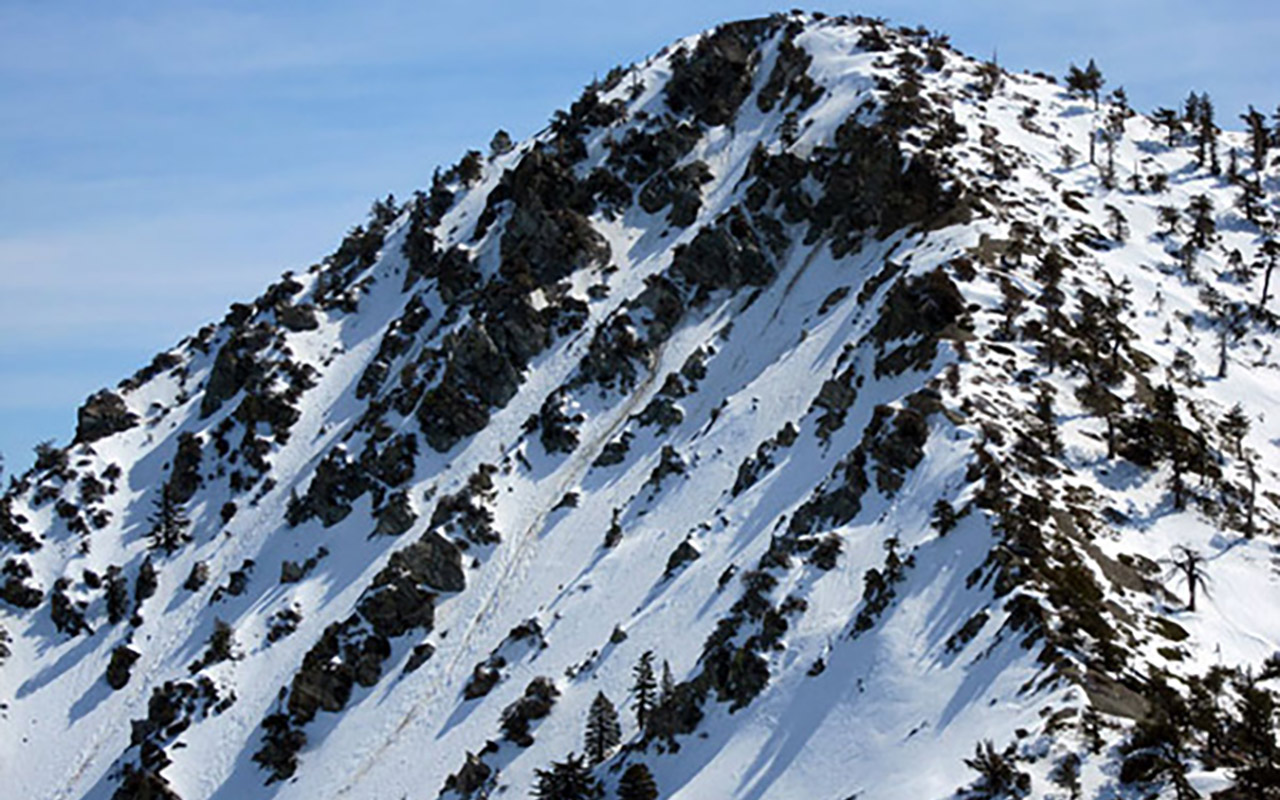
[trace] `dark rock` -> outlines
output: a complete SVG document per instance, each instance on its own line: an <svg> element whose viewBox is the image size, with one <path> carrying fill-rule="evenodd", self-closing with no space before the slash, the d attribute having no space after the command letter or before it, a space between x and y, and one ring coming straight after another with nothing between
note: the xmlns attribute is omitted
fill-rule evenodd
<svg viewBox="0 0 1280 800"><path fill-rule="evenodd" d="M1127 756L1122 764L1119 777L1122 784L1144 783L1156 780L1165 770L1168 762L1153 750L1143 750Z"/></svg>
<svg viewBox="0 0 1280 800"><path fill-rule="evenodd" d="M294 724L304 724L312 719L319 710L334 712L342 710L350 698L354 685L371 686L379 679L381 663L390 655L390 644L383 636L369 634L361 623L360 617L352 615L345 620L331 624L304 657L302 665L292 681L288 701L288 709Z"/></svg>
<svg viewBox="0 0 1280 800"><path fill-rule="evenodd" d="M908 369L923 369L929 367L936 355L937 341L953 325L959 325L965 312L964 297L942 269L938 268L925 274L900 281L890 290L871 335L882 345L893 340L914 339L881 357L876 364L876 376L898 374Z"/></svg>
<svg viewBox="0 0 1280 800"><path fill-rule="evenodd" d="M305 575L303 565L293 561L286 560L281 563L281 569L280 582L285 584L299 582Z"/></svg>
<svg viewBox="0 0 1280 800"><path fill-rule="evenodd" d="M28 586L20 578L10 575L5 580L4 584L0 588L0 599L16 607L26 609L33 609L39 607L43 599L43 594L39 589Z"/></svg>
<svg viewBox="0 0 1280 800"><path fill-rule="evenodd" d="M470 752L467 752L465 762L456 774L450 775L446 782L445 788L450 789L462 796L470 796L484 787L493 773L492 769L478 757Z"/></svg>
<svg viewBox="0 0 1280 800"><path fill-rule="evenodd" d="M429 445L439 452L448 451L463 438L481 430L488 424L490 406L503 406L516 395L521 377L509 359L498 349L481 322L468 327L450 343L450 359L441 383L427 392L418 408L417 418Z"/></svg>
<svg viewBox="0 0 1280 800"><path fill-rule="evenodd" d="M514 208L501 239L501 275L513 281L532 280L530 287L549 285L579 270L608 263L609 244L590 224L584 214L591 211L588 195L580 190L571 170L540 147L529 152L504 180L510 184L509 196Z"/></svg>
<svg viewBox="0 0 1280 800"><path fill-rule="evenodd" d="M289 304L280 304L275 309L276 317L280 324L287 329L294 332L304 332L318 329L319 323L315 307L310 304L293 305Z"/></svg>
<svg viewBox="0 0 1280 800"><path fill-rule="evenodd" d="M521 747L530 747L534 741L529 731L531 722L546 717L552 709L559 692L552 681L548 678L541 676L534 678L527 686L523 695L504 709L501 716L501 725L504 737Z"/></svg>
<svg viewBox="0 0 1280 800"><path fill-rule="evenodd" d="M538 418L541 442L548 453L570 453L577 447L579 438L574 425L582 421L582 416L571 417L564 412L565 396L562 392L555 392L548 396L541 407Z"/></svg>
<svg viewBox="0 0 1280 800"><path fill-rule="evenodd" d="M633 437L629 432L624 432L620 437L607 443L603 448L600 454L592 464L596 467L605 467L623 463L629 450L630 442Z"/></svg>
<svg viewBox="0 0 1280 800"><path fill-rule="evenodd" d="M690 110L699 121L712 126L724 125L732 121L738 109L751 91L754 71L759 59L758 44L777 22L767 18L725 24L701 39L690 56L681 51L672 56L672 75L665 87L667 104L676 114Z"/></svg>
<svg viewBox="0 0 1280 800"><path fill-rule="evenodd" d="M924 453L923 449L928 437L928 423L923 415L911 409L893 409L883 405L876 408L864 434L867 451L876 461L876 482L878 490L891 497L903 484L905 475L922 460Z"/></svg>
<svg viewBox="0 0 1280 800"><path fill-rule="evenodd" d="M411 580L421 583L439 592L459 592L465 588L465 574L462 568L461 553L455 544L435 531L429 531L413 544L393 554L387 568L398 570Z"/></svg>
<svg viewBox="0 0 1280 800"><path fill-rule="evenodd" d="M819 522L825 522L834 527L846 524L856 516L861 509L861 498L870 486L865 472L866 455L865 450L860 444L847 454L837 465L830 480L795 512L787 526L791 535L802 535L810 533Z"/></svg>
<svg viewBox="0 0 1280 800"><path fill-rule="evenodd" d="M184 590L195 592L199 590L207 583L209 576L209 569L207 563L203 561L197 561L192 567L183 585Z"/></svg>
<svg viewBox="0 0 1280 800"><path fill-rule="evenodd" d="M431 630L434 622L434 594L420 586L399 576L392 576L382 583L375 582L375 586L366 591L357 605L357 610L379 635L386 637L398 637L412 629Z"/></svg>
<svg viewBox="0 0 1280 800"><path fill-rule="evenodd" d="M701 205L701 186L714 178L705 162L697 161L680 168L658 174L646 183L639 195L639 203L648 213L655 213L671 205L668 221L678 227L686 227L694 222Z"/></svg>
<svg viewBox="0 0 1280 800"><path fill-rule="evenodd" d="M153 596L158 587L158 574L150 557L148 555L142 563L135 580L134 595L136 605L140 606L143 602Z"/></svg>
<svg viewBox="0 0 1280 800"><path fill-rule="evenodd" d="M89 398L80 408L77 413L78 420L75 443L89 443L113 434L131 429L138 423L138 416L129 411L121 397L110 391L104 389Z"/></svg>
<svg viewBox="0 0 1280 800"><path fill-rule="evenodd" d="M23 515L13 512L12 507L12 496L0 497L0 543L10 543L16 546L19 552L28 553L36 551L42 547L41 543L37 538L24 528L27 518Z"/></svg>
<svg viewBox="0 0 1280 800"><path fill-rule="evenodd" d="M635 128L628 129L623 139L614 146L608 158L609 165L621 170L626 180L635 183L642 183L657 174L673 167L692 150L702 136L697 126L682 122L663 127L651 132Z"/></svg>
<svg viewBox="0 0 1280 800"><path fill-rule="evenodd" d="M111 661L106 668L106 684L116 691L122 690L129 681L129 673L133 668L133 664L143 655L123 644L111 651Z"/></svg>
<svg viewBox="0 0 1280 800"><path fill-rule="evenodd" d="M552 342L552 327L559 307L552 305L539 310L533 306L528 291L509 283L492 282L477 307L482 310L482 320L486 334L498 352L505 358L517 375L526 366L532 358L544 350ZM506 400L494 401L494 405L505 405Z"/></svg>
<svg viewBox="0 0 1280 800"><path fill-rule="evenodd" d="M486 696L502 678L498 668L506 662L499 659L500 663L492 664L488 661L477 664L463 691L464 698L469 700L476 699Z"/></svg>
<svg viewBox="0 0 1280 800"><path fill-rule="evenodd" d="M921 152L908 160L901 151L895 132L887 127L863 125L855 112L837 131L834 160L822 167L823 194L811 209L812 225L806 240L816 241L820 232L827 231L832 239L832 252L837 258L847 253L868 233L884 235L913 223L937 226L950 219L963 205L961 201L963 190L958 184L946 184L942 170L933 157Z"/></svg>
<svg viewBox="0 0 1280 800"><path fill-rule="evenodd" d="M362 464L376 477L388 486L394 487L403 484L412 479L418 450L417 438L413 433L396 435L379 451L370 446L361 457Z"/></svg>
<svg viewBox="0 0 1280 800"><path fill-rule="evenodd" d="M635 361L644 361L652 349L638 336L634 321L626 311L614 315L596 329L587 351L579 365L578 374L573 382L575 386L594 383L604 388L628 391L635 386L638 376Z"/></svg>
<svg viewBox="0 0 1280 800"><path fill-rule="evenodd" d="M201 459L201 442L197 435L184 431L179 435L177 451L173 460L168 485L171 500L179 504L188 502L200 487L201 481L199 471Z"/></svg>
<svg viewBox="0 0 1280 800"><path fill-rule="evenodd" d="M414 647L408 660L403 670L405 674L409 674L415 671L428 661L435 654L435 647L429 643L422 643Z"/></svg>
<svg viewBox="0 0 1280 800"><path fill-rule="evenodd" d="M683 421L683 413L670 397L658 396L653 399L637 417L637 422L641 426L657 425L660 433L664 433L669 429L678 425Z"/></svg>
<svg viewBox="0 0 1280 800"><path fill-rule="evenodd" d="M375 535L383 535L398 536L409 530L417 520L417 514L413 511L408 494L404 492L396 492L389 497L387 502L377 514L377 524L374 531Z"/></svg>
<svg viewBox="0 0 1280 800"><path fill-rule="evenodd" d="M683 565L700 558L700 552L686 539L672 552L668 560L666 568L666 574L671 575Z"/></svg>
<svg viewBox="0 0 1280 800"><path fill-rule="evenodd" d="M359 464L348 459L347 454L342 449L334 449L317 465L315 474L304 496L296 503L291 503L287 513L287 520L293 526L313 517L318 517L326 528L344 519L352 510L352 502L368 490L368 480Z"/></svg>
<svg viewBox="0 0 1280 800"><path fill-rule="evenodd" d="M157 770L136 767L132 764L124 764L121 769L119 785L112 796L112 800L182 800L169 783Z"/></svg>
<svg viewBox="0 0 1280 800"><path fill-rule="evenodd" d="M417 542L393 554L387 565L378 575L359 601L358 610L379 635L390 637L400 636L412 629L429 630L433 627L435 592L460 592L465 586L465 575L461 566L461 555L456 546L435 531L430 531Z"/></svg>
<svg viewBox="0 0 1280 800"><path fill-rule="evenodd" d="M666 477L673 474L684 474L686 470L684 462L675 449L669 445L663 445L660 455L660 461L649 476L648 483L658 487Z"/></svg>
<svg viewBox="0 0 1280 800"><path fill-rule="evenodd" d="M918 276L910 277L894 285L886 299L872 333L881 342L908 338L917 334L927 336L936 335L964 315L966 304L962 294L943 269L939 268Z"/></svg>
<svg viewBox="0 0 1280 800"><path fill-rule="evenodd" d="M92 634L92 629L87 625L84 615L84 603L73 601L65 592L70 586L70 581L64 577L58 579L51 594L50 605L51 617L56 629L71 636L75 636L82 633Z"/></svg>
<svg viewBox="0 0 1280 800"><path fill-rule="evenodd" d="M800 110L808 108L821 97L823 90L806 74L812 60L807 52L794 44L790 29L787 36L780 41L776 61L767 81L757 96L757 104L761 111L770 112L781 98L783 109L798 97Z"/></svg>
<svg viewBox="0 0 1280 800"><path fill-rule="evenodd" d="M261 331L237 330L219 350L210 373L201 402L200 417L205 418L216 412L226 400L231 398L253 379L261 376L263 369L254 357L254 353L266 346L270 338Z"/></svg>
<svg viewBox="0 0 1280 800"><path fill-rule="evenodd" d="M679 247L673 255L671 274L677 278L704 290L737 289L747 285L762 286L768 284L776 274L753 228L740 208L735 206L714 224L703 228L688 245Z"/></svg>

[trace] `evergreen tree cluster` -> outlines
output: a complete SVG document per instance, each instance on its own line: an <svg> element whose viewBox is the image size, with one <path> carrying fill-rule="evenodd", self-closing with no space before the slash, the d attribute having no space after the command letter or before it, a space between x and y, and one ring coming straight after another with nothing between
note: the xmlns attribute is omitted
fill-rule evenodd
<svg viewBox="0 0 1280 800"><path fill-rule="evenodd" d="M1253 800L1273 800L1280 795L1280 746L1277 742L1277 727L1280 723L1280 695L1264 681L1265 672L1256 676L1247 670L1213 666L1203 675L1186 678L1184 691L1180 691L1168 676L1156 672L1149 676L1143 694L1149 709L1120 747L1123 758L1120 773L1121 783L1171 788L1177 800L1190 800L1199 796L1187 777L1197 764L1207 770L1227 770L1233 781L1232 789L1217 796Z"/></svg>

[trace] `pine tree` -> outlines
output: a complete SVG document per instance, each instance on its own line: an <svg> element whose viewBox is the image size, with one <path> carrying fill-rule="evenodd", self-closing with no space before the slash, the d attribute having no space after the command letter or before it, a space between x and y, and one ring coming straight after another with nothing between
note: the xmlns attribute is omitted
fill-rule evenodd
<svg viewBox="0 0 1280 800"><path fill-rule="evenodd" d="M1171 467L1170 485L1174 494L1174 508L1180 510L1185 506L1185 488L1183 476L1190 458L1187 444L1188 430L1181 424L1177 409L1177 394L1170 385L1166 384L1155 389L1153 403L1154 409L1153 428L1156 446L1160 454L1169 460Z"/></svg>
<svg viewBox="0 0 1280 800"><path fill-rule="evenodd" d="M1177 208L1170 206L1160 206L1157 210L1160 222L1164 229L1160 231L1159 235L1167 238L1177 233L1178 225L1180 218L1180 213Z"/></svg>
<svg viewBox="0 0 1280 800"><path fill-rule="evenodd" d="M469 188L478 182L483 175L483 157L479 150L468 150L454 168L455 173L461 185Z"/></svg>
<svg viewBox="0 0 1280 800"><path fill-rule="evenodd" d="M419 191L414 193L414 197L410 205L410 211L402 251L408 265L409 273L414 276L426 275L430 264L434 258L436 242L431 229L433 225L429 211L428 199L424 193Z"/></svg>
<svg viewBox="0 0 1280 800"><path fill-rule="evenodd" d="M491 160L509 153L514 150L514 144L509 133L503 129L499 129L494 135L489 146Z"/></svg>
<svg viewBox="0 0 1280 800"><path fill-rule="evenodd" d="M938 499L933 506L933 517L931 526L938 532L939 536L944 536L956 527L960 518L951 503L944 499Z"/></svg>
<svg viewBox="0 0 1280 800"><path fill-rule="evenodd" d="M636 714L637 725L643 731L647 731L650 714L655 705L655 692L657 688L657 683L653 667L654 651L645 651L633 671L634 681L632 689L633 697L633 708Z"/></svg>
<svg viewBox="0 0 1280 800"><path fill-rule="evenodd" d="M143 602L153 596L158 586L158 575L149 555L144 560L140 567L136 577L134 590L135 608L140 607Z"/></svg>
<svg viewBox="0 0 1280 800"><path fill-rule="evenodd" d="M550 770L535 770L536 780L532 796L540 800L589 800L600 797L603 793L598 780L594 778L583 758L571 753L564 762L553 762Z"/></svg>
<svg viewBox="0 0 1280 800"><path fill-rule="evenodd" d="M162 549L168 554L172 554L180 547L191 540L188 530L190 523L181 504L175 498L171 486L167 483L161 487L161 492L155 503L156 508L149 520L152 526L149 536L151 549Z"/></svg>
<svg viewBox="0 0 1280 800"><path fill-rule="evenodd" d="M1064 170L1071 170L1079 156L1079 152L1068 144L1064 144L1059 148L1058 153Z"/></svg>
<svg viewBox="0 0 1280 800"><path fill-rule="evenodd" d="M1075 753L1067 753L1057 764L1050 778L1055 784L1067 791L1070 800L1080 800L1082 788L1080 781L1080 772L1081 760L1079 755Z"/></svg>
<svg viewBox="0 0 1280 800"><path fill-rule="evenodd" d="M1045 254L1035 269L1034 276L1043 286L1037 301L1045 310L1045 317L1041 337L1043 345L1041 355L1047 363L1049 372L1052 373L1061 359L1064 346L1059 335L1064 322L1061 309L1065 301L1065 295L1061 288L1061 281L1068 265L1067 261L1056 247L1051 247Z"/></svg>
<svg viewBox="0 0 1280 800"><path fill-rule="evenodd" d="M1192 92L1186 101L1184 119L1191 129L1195 138L1197 166L1203 167L1209 164L1213 173L1217 175L1220 171L1217 153L1217 129L1214 123L1214 111L1212 102L1207 93L1199 95Z"/></svg>
<svg viewBox="0 0 1280 800"><path fill-rule="evenodd" d="M1213 309L1215 317L1214 321L1218 330L1219 348L1219 362L1217 377L1221 379L1227 376L1229 360L1229 346L1246 332L1244 310L1240 306L1224 299Z"/></svg>
<svg viewBox="0 0 1280 800"><path fill-rule="evenodd" d="M1231 732L1231 738L1243 763L1235 772L1236 788L1244 790L1246 798L1274 798L1276 788L1280 786L1280 750L1276 738L1277 702L1273 693L1247 677L1235 685L1240 698L1237 704L1238 721Z"/></svg>
<svg viewBox="0 0 1280 800"><path fill-rule="evenodd" d="M633 763L625 770L619 782L617 793L618 800L657 800L659 792L651 772L644 763Z"/></svg>
<svg viewBox="0 0 1280 800"><path fill-rule="evenodd" d="M1166 129L1166 139L1168 147L1174 147L1177 143L1184 130L1182 122L1176 111L1166 108L1159 108L1152 115L1153 122L1158 126Z"/></svg>
<svg viewBox="0 0 1280 800"><path fill-rule="evenodd" d="M1264 230L1264 237L1260 252L1264 260L1262 264L1264 275L1260 299L1257 306L1258 312L1264 312L1267 304L1272 273L1280 259L1280 242L1275 237L1275 225L1269 225Z"/></svg>
<svg viewBox="0 0 1280 800"><path fill-rule="evenodd" d="M1190 712L1181 695L1158 673L1153 672L1143 693L1148 705L1148 713L1133 727L1130 736L1121 749L1129 756L1122 765L1119 776L1122 783L1128 784L1166 781L1173 787L1176 800L1192 800L1199 796L1186 778L1187 743L1190 737Z"/></svg>
<svg viewBox="0 0 1280 800"><path fill-rule="evenodd" d="M374 200L369 213L371 229L384 229L395 221L399 214L399 208L393 194L388 194L384 200Z"/></svg>
<svg viewBox="0 0 1280 800"><path fill-rule="evenodd" d="M115 565L109 565L105 574L105 587L106 605L109 621L113 624L120 622L128 615L129 593L127 581L120 567Z"/></svg>
<svg viewBox="0 0 1280 800"><path fill-rule="evenodd" d="M1072 64L1069 68L1066 81L1069 90L1078 95L1092 97L1097 108L1100 102L1100 91L1105 82L1101 72L1094 60L1091 58L1086 68L1082 70Z"/></svg>
<svg viewBox="0 0 1280 800"><path fill-rule="evenodd" d="M1126 216L1116 207L1108 204L1105 209L1108 216L1108 224L1112 239L1118 243L1122 243L1126 241L1129 235L1129 227Z"/></svg>
<svg viewBox="0 0 1280 800"><path fill-rule="evenodd" d="M621 730L616 709L603 692L598 692L589 710L584 743L584 750L591 764L595 765L604 762L621 741Z"/></svg>
<svg viewBox="0 0 1280 800"><path fill-rule="evenodd" d="M1262 185L1260 175L1252 179L1242 179L1239 183L1241 192L1236 201L1236 205L1244 215L1247 220L1254 224L1260 223L1266 195Z"/></svg>
<svg viewBox="0 0 1280 800"><path fill-rule="evenodd" d="M1203 250L1207 248L1211 239L1216 234L1216 223L1214 217L1214 206L1212 200L1206 195L1202 194L1193 197L1188 206L1187 212L1193 226L1188 242L1198 249Z"/></svg>
<svg viewBox="0 0 1280 800"><path fill-rule="evenodd" d="M982 744L976 745L974 758L964 760L965 765L979 774L979 778L973 786L970 795L987 800L1024 797L1029 791L1031 784L1030 775L1017 769L1012 745L1002 753L995 750L991 740L985 740Z"/></svg>
<svg viewBox="0 0 1280 800"><path fill-rule="evenodd" d="M658 705L668 702L674 695L676 691L676 685L668 662L664 658L661 682L658 697Z"/></svg>
<svg viewBox="0 0 1280 800"><path fill-rule="evenodd" d="M1237 402L1219 422L1217 428L1222 437L1231 445L1236 457L1241 460L1244 456L1243 449L1243 441L1250 428L1250 422L1241 405Z"/></svg>
<svg viewBox="0 0 1280 800"><path fill-rule="evenodd" d="M1270 132L1267 128L1265 116L1250 105L1247 113L1241 115L1241 119L1246 123L1249 136L1254 171L1260 173L1264 170L1270 143Z"/></svg>
<svg viewBox="0 0 1280 800"><path fill-rule="evenodd" d="M1052 389L1046 384L1041 384L1035 400L1035 415L1038 423L1036 434L1045 450L1052 456L1062 455L1062 445L1057 428L1057 417L1054 407Z"/></svg>
<svg viewBox="0 0 1280 800"><path fill-rule="evenodd" d="M1211 173L1217 175L1221 173L1217 144L1217 127L1214 121L1214 108L1208 93L1203 93L1200 102L1199 134L1201 161L1202 166L1204 151L1207 147Z"/></svg>
<svg viewBox="0 0 1280 800"><path fill-rule="evenodd" d="M786 113L782 122L779 135L784 148L789 148L796 142L799 132L797 113L793 110Z"/></svg>

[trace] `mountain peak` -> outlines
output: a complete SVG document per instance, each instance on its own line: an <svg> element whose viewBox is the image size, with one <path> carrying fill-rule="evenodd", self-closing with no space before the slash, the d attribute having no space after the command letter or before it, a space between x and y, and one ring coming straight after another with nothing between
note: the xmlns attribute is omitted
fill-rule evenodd
<svg viewBox="0 0 1280 800"><path fill-rule="evenodd" d="M868 19L794 13L721 25L594 83L532 139L470 152L403 204L389 196L321 263L283 278L82 407L73 444L48 448L0 501L3 756L18 796L57 797L548 797L779 797L1118 796L1133 789L1245 796L1275 775L1274 695L1280 627L1274 620L1277 445L1265 434L1278 400L1270 275L1278 258L1271 132L1220 132L1208 100L1148 119L1079 69L1065 85L960 55L939 35Z"/></svg>

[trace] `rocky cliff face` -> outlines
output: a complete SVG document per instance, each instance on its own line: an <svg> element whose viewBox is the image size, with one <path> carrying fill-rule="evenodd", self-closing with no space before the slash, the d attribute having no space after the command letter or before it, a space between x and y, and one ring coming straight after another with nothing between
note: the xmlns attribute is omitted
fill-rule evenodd
<svg viewBox="0 0 1280 800"><path fill-rule="evenodd" d="M1276 169L1266 158L1217 175L1190 137L1114 103L1098 106L1042 76L1012 75L954 52L943 38L870 20L792 14L722 25L592 85L533 140L468 156L407 203L381 202L323 263L284 278L83 406L73 444L49 451L1 499L0 769L16 797L593 797L643 797L648 775L661 797L1207 796L1264 798L1276 786L1275 701L1280 643L1277 332L1266 289L1275 261ZM1208 146L1228 155L1251 141L1225 132Z"/></svg>

